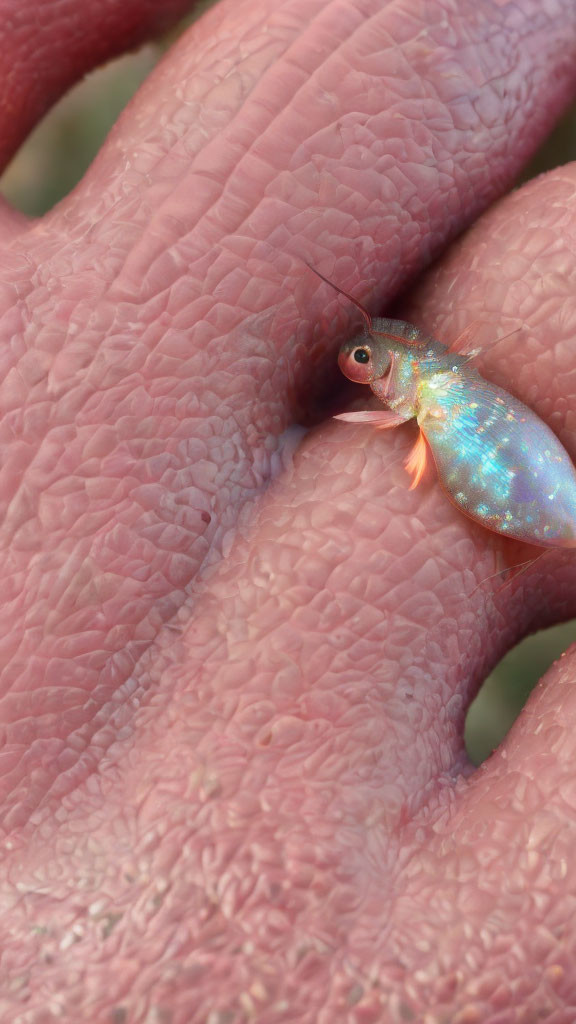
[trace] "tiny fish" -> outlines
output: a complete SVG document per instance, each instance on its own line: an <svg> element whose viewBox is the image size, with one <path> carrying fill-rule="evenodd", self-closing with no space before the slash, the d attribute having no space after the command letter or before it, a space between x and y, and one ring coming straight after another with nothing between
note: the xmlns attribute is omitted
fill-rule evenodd
<svg viewBox="0 0 576 1024"><path fill-rule="evenodd" d="M369 423L378 428L393 428L415 417L420 428L419 437L405 464L412 477L411 489L419 485L430 451L442 486L451 502L465 515L500 535L546 548L576 548L576 468L555 434L535 413L508 392L489 382L470 364L475 351L464 355L459 352L473 333L468 328L451 349L406 322L388 319L373 319L353 297L337 288L360 309L366 322L365 331L344 343L337 359L344 375L354 381L367 384L387 408L377 411L344 413L336 418L352 422Z"/></svg>

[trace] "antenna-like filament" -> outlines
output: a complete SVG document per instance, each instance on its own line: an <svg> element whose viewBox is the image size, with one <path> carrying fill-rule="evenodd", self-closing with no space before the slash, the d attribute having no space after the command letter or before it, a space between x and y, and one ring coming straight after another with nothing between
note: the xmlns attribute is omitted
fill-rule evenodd
<svg viewBox="0 0 576 1024"><path fill-rule="evenodd" d="M360 302L353 296L335 284L322 274L306 261L304 261L309 268L314 273L322 280L333 288L338 293L342 295L355 305L358 310L360 311L367 325L369 333L373 333L372 319L370 315Z"/></svg>
<svg viewBox="0 0 576 1024"><path fill-rule="evenodd" d="M314 274L334 289L338 293L342 295L355 305L362 315L366 323L369 333L376 336L385 338L405 344L409 344L405 338L388 333L374 330L372 318L362 304L352 295L334 283L314 268L311 264L304 260L304 262Z"/></svg>

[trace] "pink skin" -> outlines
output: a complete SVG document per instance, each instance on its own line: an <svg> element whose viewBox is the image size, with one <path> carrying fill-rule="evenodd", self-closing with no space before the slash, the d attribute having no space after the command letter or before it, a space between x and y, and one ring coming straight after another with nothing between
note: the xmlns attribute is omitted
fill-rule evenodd
<svg viewBox="0 0 576 1024"><path fill-rule="evenodd" d="M305 434L295 423L303 408L320 418L321 385L338 381L335 353L358 316L303 266L304 257L376 311L512 180L556 112L576 93L576 14L572 0L393 0L225 0L185 36L134 101L79 188L41 223L27 224L5 209L0 260L0 327L4 341L0 379L2 600L1 1021L195 1024L414 1021L436 1024L573 1023L576 1016L576 700L571 654L551 671L502 749L475 774L463 754L462 723L469 700L491 665L529 629L576 613L576 568L571 554L551 553L509 589L492 580L467 597L494 568L495 540L452 508L433 481L411 493L401 463L414 437L409 426L390 433L328 421ZM529 186L488 213L425 281L404 314L446 339L488 312L500 327L520 317L526 330L487 352L480 368L533 406L576 456L575 169L569 167ZM48 72L30 38L38 29L33 0L19 0L29 14L29 61L16 65L22 96ZM45 44L78 75L74 38L59 52L60 26L45 12ZM16 139L13 109L1 107L3 138ZM77 0L94 26L102 0Z"/></svg>
<svg viewBox="0 0 576 1024"><path fill-rule="evenodd" d="M195 6L190 0L104 0L97 2L80 3L76 0L50 0L44 3L27 0L2 0L0 7L0 79L2 83L2 114L0 124L0 165L7 163L20 143L43 115L77 79L93 68L156 35Z"/></svg>

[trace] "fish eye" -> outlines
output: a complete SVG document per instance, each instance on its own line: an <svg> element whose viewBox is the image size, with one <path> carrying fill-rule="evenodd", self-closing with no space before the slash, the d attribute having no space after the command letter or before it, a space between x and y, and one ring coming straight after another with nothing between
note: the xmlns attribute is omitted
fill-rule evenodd
<svg viewBox="0 0 576 1024"><path fill-rule="evenodd" d="M370 359L370 355L369 351L365 348L358 348L354 351L353 356L354 360L358 363L364 364L368 363Z"/></svg>

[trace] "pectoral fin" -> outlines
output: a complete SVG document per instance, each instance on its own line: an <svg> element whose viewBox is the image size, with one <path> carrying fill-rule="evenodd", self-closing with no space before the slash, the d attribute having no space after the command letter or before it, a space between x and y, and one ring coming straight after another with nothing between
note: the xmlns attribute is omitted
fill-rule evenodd
<svg viewBox="0 0 576 1024"><path fill-rule="evenodd" d="M495 328L494 324L486 320L479 319L470 323L454 341L449 345L450 351L464 356L469 360L473 359L482 352L486 351L491 348L496 344L516 334L522 329L522 325L512 329L505 334L495 338L492 337L483 344L475 345L473 343L478 341L482 328L489 329L491 334L494 332Z"/></svg>
<svg viewBox="0 0 576 1024"><path fill-rule="evenodd" d="M343 421L357 423L367 423L371 424L378 429L390 429L398 426L406 422L406 419L392 411L383 409L383 410L353 412L338 414L334 418Z"/></svg>

